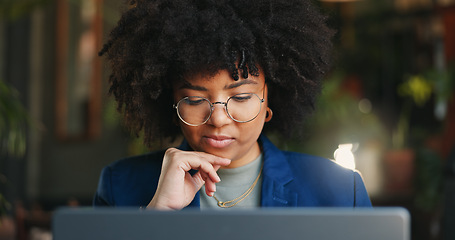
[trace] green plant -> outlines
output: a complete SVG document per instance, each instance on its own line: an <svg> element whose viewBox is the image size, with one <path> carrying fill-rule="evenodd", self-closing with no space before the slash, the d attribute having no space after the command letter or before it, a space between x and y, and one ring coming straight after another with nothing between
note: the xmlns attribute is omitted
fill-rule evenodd
<svg viewBox="0 0 455 240"><path fill-rule="evenodd" d="M443 195L442 186L443 188L443 166L441 157L434 151L424 147L422 147L416 151L416 171L415 184L416 194L414 203L417 208L424 210L432 210L437 207L441 200Z"/></svg>
<svg viewBox="0 0 455 240"><path fill-rule="evenodd" d="M451 98L454 88L451 77L451 73L448 69L444 71L431 69L419 74L408 76L402 84L398 85L397 92L404 100L399 117L396 129L393 134L392 141L393 148L404 148L408 143L408 138L410 138L410 123L412 111L414 107L420 108L424 107L433 97L435 102L434 111L435 117L439 120L443 120L445 117L448 100Z"/></svg>
<svg viewBox="0 0 455 240"><path fill-rule="evenodd" d="M0 3L0 18L4 18L13 20L18 18L28 13L33 9L36 7L48 2L50 2L50 0L2 0Z"/></svg>
<svg viewBox="0 0 455 240"><path fill-rule="evenodd" d="M0 159L1 161L3 156L21 157L25 154L26 148L26 129L30 121L28 113L20 101L19 94L16 89L2 81L0 81ZM10 202L6 198L3 193L0 192L0 216L5 215L12 207ZM2 179L1 183L4 184L6 179ZM3 178L5 177L0 175Z"/></svg>
<svg viewBox="0 0 455 240"><path fill-rule="evenodd" d="M420 107L424 106L427 101L431 98L433 87L430 81L426 79L423 75L414 75L409 77L406 81L399 85L397 90L399 95L406 99L402 107L399 117L396 129L394 130L392 138L392 144L393 148L397 149L404 148L409 134L409 123L413 105Z"/></svg>
<svg viewBox="0 0 455 240"><path fill-rule="evenodd" d="M25 155L26 145L26 129L30 121L28 113L20 101L19 94L16 89L2 81L0 81L0 154L6 154L18 157Z"/></svg>

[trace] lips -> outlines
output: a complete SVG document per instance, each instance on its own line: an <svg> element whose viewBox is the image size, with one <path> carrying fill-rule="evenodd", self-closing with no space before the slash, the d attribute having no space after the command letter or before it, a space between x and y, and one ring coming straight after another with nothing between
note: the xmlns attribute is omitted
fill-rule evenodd
<svg viewBox="0 0 455 240"><path fill-rule="evenodd" d="M234 142L234 138L226 136L221 136L212 135L208 136L204 136L204 139L208 145L214 148L224 148L228 146L233 142Z"/></svg>

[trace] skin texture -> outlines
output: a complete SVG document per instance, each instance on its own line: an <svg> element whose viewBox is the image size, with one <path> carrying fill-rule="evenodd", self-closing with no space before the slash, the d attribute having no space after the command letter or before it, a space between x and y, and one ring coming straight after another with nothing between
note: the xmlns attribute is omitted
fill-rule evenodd
<svg viewBox="0 0 455 240"><path fill-rule="evenodd" d="M216 171L221 167L234 168L246 165L258 157L261 152L260 146L257 141L266 121L267 103L267 87L262 73L257 76L250 76L234 81L228 71L223 70L212 76L204 76L199 74L187 79L185 83L174 84L173 91L174 101L178 102L181 98L188 96L199 96L207 98L212 102L225 102L229 97L239 93L255 93L259 96L265 98L259 115L252 121L245 123L238 123L231 119L226 113L223 106L216 105L211 117L206 124L198 126L190 126L180 121L180 127L188 143L196 151L182 151L171 147L166 151L162 167L162 171L156 193L148 207L160 209L181 209L190 203L199 189L205 184L207 195L212 196L216 189L215 183L220 181ZM187 172L192 169L198 170L198 173L192 176Z"/></svg>

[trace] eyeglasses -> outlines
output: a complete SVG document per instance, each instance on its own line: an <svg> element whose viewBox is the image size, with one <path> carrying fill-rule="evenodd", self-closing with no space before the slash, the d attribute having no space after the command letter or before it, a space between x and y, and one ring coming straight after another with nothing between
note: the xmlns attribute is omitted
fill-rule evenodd
<svg viewBox="0 0 455 240"><path fill-rule="evenodd" d="M241 123L249 122L255 119L260 113L264 99L253 93L241 93L230 97L226 102L216 102L212 103L207 99L202 97L194 96L185 97L172 106L177 110L177 114L181 121L190 126L197 126L205 124L210 118L213 112L215 105L218 104L224 105L225 111L230 118L235 121Z"/></svg>

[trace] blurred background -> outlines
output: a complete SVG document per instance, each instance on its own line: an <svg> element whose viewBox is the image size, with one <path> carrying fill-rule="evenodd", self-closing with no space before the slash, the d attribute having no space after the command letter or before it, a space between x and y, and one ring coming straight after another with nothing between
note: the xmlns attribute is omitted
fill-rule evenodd
<svg viewBox="0 0 455 240"><path fill-rule="evenodd" d="M329 25L338 31L335 37L334 68L326 77L323 92L316 107L317 112L306 122L304 140L294 139L284 141L278 136L270 136L282 149L304 152L330 158L347 167L358 169L362 174L374 206L403 206L410 211L412 219L412 239L455 239L455 0L327 0L315 1L329 17ZM102 167L115 160L147 151L141 144L141 139L134 138L124 129L112 99L107 96L107 79L109 71L97 53L112 27L118 21L122 0L0 0L0 239L51 239L50 228L52 213L59 206L90 206Z"/></svg>

